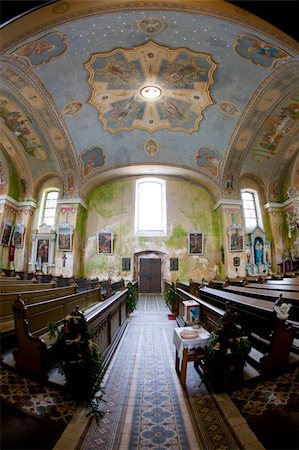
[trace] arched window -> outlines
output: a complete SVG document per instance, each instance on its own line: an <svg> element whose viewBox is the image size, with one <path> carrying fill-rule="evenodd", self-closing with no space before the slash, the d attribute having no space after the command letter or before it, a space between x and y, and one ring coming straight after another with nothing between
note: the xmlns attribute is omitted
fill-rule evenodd
<svg viewBox="0 0 299 450"><path fill-rule="evenodd" d="M45 224L49 226L53 227L55 223L56 211L59 192L58 190L48 190L44 192L44 193L42 205L42 212L40 218L40 225Z"/></svg>
<svg viewBox="0 0 299 450"><path fill-rule="evenodd" d="M243 208L245 223L245 227L247 231L251 231L258 226L263 230L263 226L259 201L258 196L256 191L249 189L243 189L241 193L243 204Z"/></svg>
<svg viewBox="0 0 299 450"><path fill-rule="evenodd" d="M135 210L135 234L141 236L166 236L166 201L165 182L162 180L154 178L144 178L136 181Z"/></svg>

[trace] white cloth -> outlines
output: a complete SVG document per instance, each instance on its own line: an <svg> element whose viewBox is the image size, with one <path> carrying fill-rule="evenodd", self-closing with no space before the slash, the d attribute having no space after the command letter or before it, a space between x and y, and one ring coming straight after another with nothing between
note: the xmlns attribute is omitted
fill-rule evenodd
<svg viewBox="0 0 299 450"><path fill-rule="evenodd" d="M179 358L182 358L183 354L183 350L186 348L192 349L193 348L205 347L210 339L211 335L208 331L201 327L198 329L194 329L191 327L175 327L173 335L173 343L178 353ZM183 339L179 334L183 331L190 331L190 330L199 332L198 338L192 339Z"/></svg>

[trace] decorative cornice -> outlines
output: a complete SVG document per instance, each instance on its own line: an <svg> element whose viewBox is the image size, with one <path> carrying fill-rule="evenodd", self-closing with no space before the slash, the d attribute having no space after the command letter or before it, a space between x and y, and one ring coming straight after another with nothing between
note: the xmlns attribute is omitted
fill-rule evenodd
<svg viewBox="0 0 299 450"><path fill-rule="evenodd" d="M61 205L64 204L81 204L87 211L88 207L87 205L82 199L78 198L69 198L65 199L60 199L56 202Z"/></svg>
<svg viewBox="0 0 299 450"><path fill-rule="evenodd" d="M12 204L18 208L25 208L27 207L32 208L36 208L37 205L35 201L31 200L19 202L7 195L0 195L0 202L8 202Z"/></svg>
<svg viewBox="0 0 299 450"><path fill-rule="evenodd" d="M281 209L282 209L295 203L299 202L299 195L298 195L293 198L288 199L285 201L281 203L275 202L269 202L264 205L265 210L274 208Z"/></svg>
<svg viewBox="0 0 299 450"><path fill-rule="evenodd" d="M213 209L214 210L215 210L220 206L242 206L243 204L242 200L233 199L227 198L221 198L214 204Z"/></svg>

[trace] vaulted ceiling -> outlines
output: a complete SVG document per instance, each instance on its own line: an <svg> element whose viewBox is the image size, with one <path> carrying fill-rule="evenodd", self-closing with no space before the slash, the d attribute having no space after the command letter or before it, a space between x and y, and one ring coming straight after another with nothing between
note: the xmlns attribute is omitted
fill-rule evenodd
<svg viewBox="0 0 299 450"><path fill-rule="evenodd" d="M58 1L47 5L8 24L1 29L0 94L1 116L1 150L26 185L23 195L34 198L41 183L49 177L56 176L62 180L65 197L86 197L93 188L111 177L140 174L181 176L205 186L216 200L222 197L237 198L239 181L243 177L254 180L265 193L266 201L283 201L288 186L299 184L299 46L295 40L259 18L224 1L139 1L112 0L77 2ZM145 98L152 93L156 92L157 98Z"/></svg>

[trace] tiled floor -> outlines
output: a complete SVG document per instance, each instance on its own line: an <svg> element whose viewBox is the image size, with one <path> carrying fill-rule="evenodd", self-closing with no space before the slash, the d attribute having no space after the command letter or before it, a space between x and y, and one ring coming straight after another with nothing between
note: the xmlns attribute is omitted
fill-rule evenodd
<svg viewBox="0 0 299 450"><path fill-rule="evenodd" d="M210 395L194 368L192 362L188 364L186 386L182 388L175 370L175 351L172 339L176 322L169 319L169 311L161 295L142 294L138 302L138 308L131 316L128 326L105 376L105 402L102 406L105 415L98 425L94 418L86 417L84 409L79 408L76 413L68 399L64 402L58 399L55 389L37 386L33 383L11 378L16 375L2 373L3 385L17 386L6 392L9 402L17 401L19 409L34 416L47 413L48 420L53 411L54 415L63 410L63 403L73 416L59 439L59 430L51 427L48 421L23 416L5 422L5 429L2 433L6 434L9 449L24 448L36 448L51 449L54 444L53 437L57 436L57 441L53 450L160 450L164 449L181 450L226 450L241 449L256 450L264 448L248 425L257 431L260 419L271 432L271 419L276 420L282 417L285 422L283 432L293 434L299 421L297 412L299 385L299 369L295 368L289 375L283 375L263 383L250 386L249 390L240 389L229 395L225 393ZM291 421L286 421L286 410L283 416L270 416L270 424L266 413L277 407L286 407L290 399L296 400L292 403ZM23 433L27 443L22 447L17 446ZM291 439L285 448L291 448L295 441ZM40 440L40 447L34 444L38 435ZM31 387L33 392L26 391Z"/></svg>
<svg viewBox="0 0 299 450"><path fill-rule="evenodd" d="M228 397L224 399L224 405L230 404L232 408L226 419L219 411L218 407L202 383L200 387L200 380L191 363L188 368L186 390L182 387L176 374L174 361L175 351L172 341L173 332L176 322L168 318L169 311L161 295L140 295L137 309L131 316L130 323L110 367L106 377L106 402L104 406L105 415L99 425L93 420L86 434L75 447L82 450L109 449L129 450L164 449L182 450L213 449L236 449L243 448L234 431L234 427L241 426L248 431L247 442L254 442L257 448L261 448L256 438L247 428L246 423ZM67 443L63 440L55 447L62 449ZM234 423L228 424L233 419Z"/></svg>

